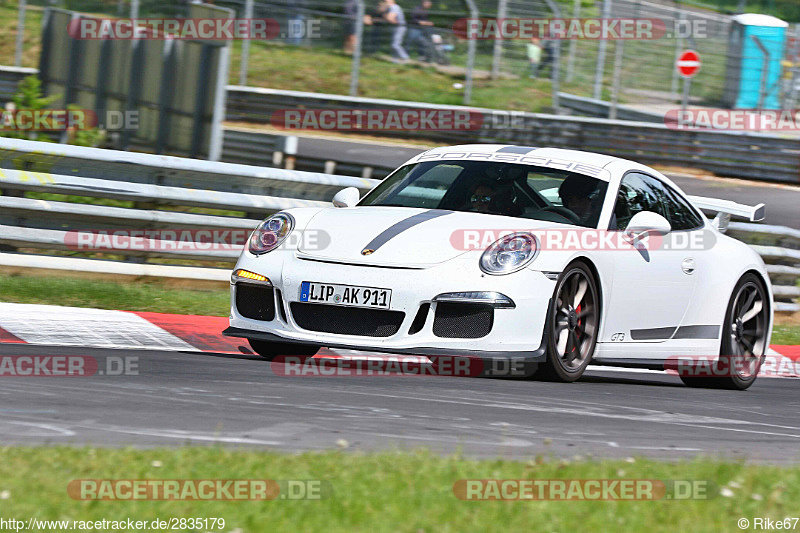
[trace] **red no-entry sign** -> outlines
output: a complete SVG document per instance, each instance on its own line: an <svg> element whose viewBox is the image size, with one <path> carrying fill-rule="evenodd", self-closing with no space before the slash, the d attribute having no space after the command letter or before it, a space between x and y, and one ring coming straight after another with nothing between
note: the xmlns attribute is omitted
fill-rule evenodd
<svg viewBox="0 0 800 533"><path fill-rule="evenodd" d="M681 76L688 78L692 77L700 70L701 62L698 54L692 50L688 50L681 53L681 54L676 62L676 67Z"/></svg>

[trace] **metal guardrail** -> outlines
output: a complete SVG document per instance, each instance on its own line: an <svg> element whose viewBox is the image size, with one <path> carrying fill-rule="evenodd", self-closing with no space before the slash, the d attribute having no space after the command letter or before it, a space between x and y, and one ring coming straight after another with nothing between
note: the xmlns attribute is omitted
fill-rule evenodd
<svg viewBox="0 0 800 533"><path fill-rule="evenodd" d="M5 102L10 101L17 92L18 85L21 80L28 76L38 74L38 69L21 67L2 66L0 69L0 105L5 104Z"/></svg>
<svg viewBox="0 0 800 533"><path fill-rule="evenodd" d="M76 232L95 230L218 230L217 234L237 230L239 235L249 233L267 214L290 207L328 205L332 196L342 188L352 186L366 192L378 182L362 178L260 167L0 138L0 244L5 248L42 251L71 251L81 256L81 249L75 246ZM118 254L137 264L72 257L52 257L52 262L44 262L43 256L0 253L0 265L13 266L28 265L32 268L72 269L111 273L220 279L220 269L197 269L185 277L186 267L178 267L173 275L170 265L140 265L144 261L156 259L235 262L241 248L220 246L210 250L205 242L191 242L184 246L167 246L157 236L146 249L128 246L101 249L103 253ZM69 196L51 200L25 197L29 193L48 193ZM132 202L132 207L97 205L99 199L109 203ZM197 233L188 233L193 239Z"/></svg>
<svg viewBox="0 0 800 533"><path fill-rule="evenodd" d="M774 298L776 303L776 309L780 311L800 311L800 304L796 303L800 295L800 287L797 282L800 278L800 230L779 226L737 222L731 222L728 227L727 234L751 245L761 256L767 264L767 270L773 285Z"/></svg>
<svg viewBox="0 0 800 533"><path fill-rule="evenodd" d="M237 86L228 86L227 120L267 123L274 111L290 109L459 109L483 113L483 126L478 129L463 131L369 131L374 135L421 138L447 144L489 142L577 149L602 153L635 160L648 164L665 164L703 169L725 176L796 183L800 182L800 141L761 133L720 131L678 131L661 124L581 117L571 117L519 112L517 128L499 127L508 123L508 112L498 110L302 92Z"/></svg>
<svg viewBox="0 0 800 533"><path fill-rule="evenodd" d="M581 116L601 118L605 118L609 117L611 107L610 103L602 100L574 95L566 93L559 93L559 102L562 107L578 112ZM622 105L617 105L617 120L623 120L664 124L664 118L661 114L643 111Z"/></svg>
<svg viewBox="0 0 800 533"><path fill-rule="evenodd" d="M304 171L377 179L384 179L394 168L381 165L365 165L352 162L310 157L306 155L299 156L296 149L297 145L296 139L292 142L293 137L248 129L227 127L223 131L223 144L221 160L227 162L261 166L272 166Z"/></svg>

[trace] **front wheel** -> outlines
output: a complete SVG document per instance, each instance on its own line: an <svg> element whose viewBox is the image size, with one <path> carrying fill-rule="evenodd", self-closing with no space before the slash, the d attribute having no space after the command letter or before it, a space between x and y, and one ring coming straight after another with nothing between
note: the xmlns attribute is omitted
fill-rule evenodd
<svg viewBox="0 0 800 533"><path fill-rule="evenodd" d="M559 278L555 289L547 325L548 329L547 342L547 360L535 376L564 382L571 382L580 378L591 360L595 349L600 320L599 299L597 285L594 275L584 263L577 262L568 266Z"/></svg>
<svg viewBox="0 0 800 533"><path fill-rule="evenodd" d="M249 344L256 353L263 358L271 361L276 357L281 355L302 356L314 356L319 350L321 346L315 345L311 345L265 341L252 339L248 339Z"/></svg>
<svg viewBox="0 0 800 533"><path fill-rule="evenodd" d="M723 389L744 390L751 386L756 378L766 354L770 312L770 303L762 281L755 275L749 272L739 280L729 301L722 333L720 355L715 370L716 377L680 377L687 386Z"/></svg>

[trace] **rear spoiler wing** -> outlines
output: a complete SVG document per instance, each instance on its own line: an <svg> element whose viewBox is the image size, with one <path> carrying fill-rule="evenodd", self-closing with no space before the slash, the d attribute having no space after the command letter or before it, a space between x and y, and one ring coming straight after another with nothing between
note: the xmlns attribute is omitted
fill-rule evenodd
<svg viewBox="0 0 800 533"><path fill-rule="evenodd" d="M748 221L755 222L763 221L765 217L766 207L764 203L757 204L756 206L750 206L727 200L696 196L688 196L689 200L698 208L702 210L716 212L717 214L712 223L723 233L726 229L731 216L735 216L747 219Z"/></svg>

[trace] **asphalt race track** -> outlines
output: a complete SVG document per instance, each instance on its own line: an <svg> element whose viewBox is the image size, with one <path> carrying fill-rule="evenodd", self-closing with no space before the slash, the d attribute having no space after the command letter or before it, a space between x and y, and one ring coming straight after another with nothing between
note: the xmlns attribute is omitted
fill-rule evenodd
<svg viewBox="0 0 800 533"><path fill-rule="evenodd" d="M800 403L797 379L761 378L746 392L686 389L676 377L653 373L591 370L582 381L572 384L514 380L435 377L277 377L270 364L256 356L192 352L95 349L0 343L0 355L75 355L96 357L101 369L106 367L108 358L135 357L139 375L78 377L0 377L0 444L52 445L67 444L162 446L219 444L263 447L286 451L334 449L338 447L360 450L427 448L442 453L461 451L475 457L531 458L536 455L614 457L646 456L675 459L702 454L780 463L800 460Z"/></svg>

